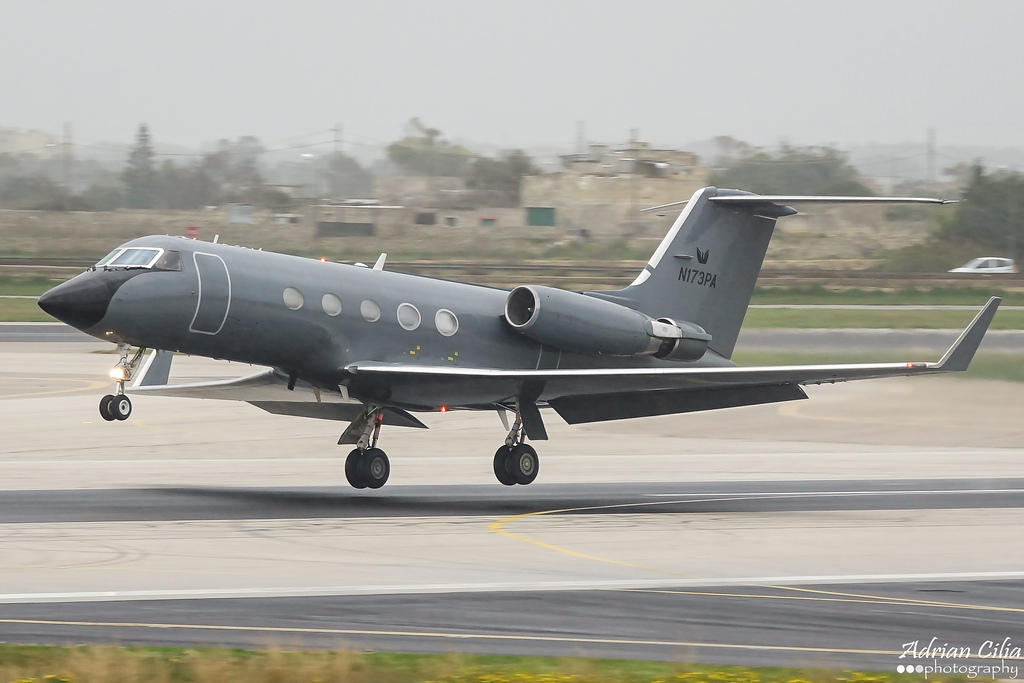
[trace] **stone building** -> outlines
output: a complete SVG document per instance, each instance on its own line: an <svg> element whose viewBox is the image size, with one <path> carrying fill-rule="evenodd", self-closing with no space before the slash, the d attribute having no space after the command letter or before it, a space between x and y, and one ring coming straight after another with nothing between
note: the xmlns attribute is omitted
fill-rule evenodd
<svg viewBox="0 0 1024 683"><path fill-rule="evenodd" d="M595 236L627 235L631 236L664 231L664 220L652 214L641 214L640 209L686 199L707 183L708 170L699 165L696 154L683 151L651 148L646 142L632 142L626 148L614 150L604 145L591 145L587 153L562 156L562 171L536 176L528 176L523 179L521 199L527 225L553 225Z"/></svg>
<svg viewBox="0 0 1024 683"><path fill-rule="evenodd" d="M374 234L395 235L410 234L425 226L491 230L509 228L529 233L568 233L599 238L661 236L665 230L665 217L639 211L644 208L687 199L707 182L708 170L698 164L697 155L683 151L651 148L646 142L632 142L622 149L593 144L586 154L565 155L559 172L522 177L520 208L487 208L486 197L466 187L462 177L386 176L376 178L373 201L315 206L313 219L321 236L363 235Z"/></svg>

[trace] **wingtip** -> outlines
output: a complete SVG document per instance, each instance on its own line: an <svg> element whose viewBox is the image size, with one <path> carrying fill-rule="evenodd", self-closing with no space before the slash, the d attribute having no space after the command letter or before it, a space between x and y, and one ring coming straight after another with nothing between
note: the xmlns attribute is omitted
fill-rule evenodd
<svg viewBox="0 0 1024 683"><path fill-rule="evenodd" d="M1002 300L994 295L979 312L934 368L938 372L954 372L967 370L986 333Z"/></svg>

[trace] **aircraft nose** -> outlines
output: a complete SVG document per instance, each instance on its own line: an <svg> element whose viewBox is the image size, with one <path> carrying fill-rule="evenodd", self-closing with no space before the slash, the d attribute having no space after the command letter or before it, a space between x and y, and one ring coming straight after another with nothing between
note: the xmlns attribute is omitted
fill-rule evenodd
<svg viewBox="0 0 1024 683"><path fill-rule="evenodd" d="M103 318L116 289L95 273L84 273L44 293L38 300L38 305L42 310L61 321L76 328L83 330L93 327Z"/></svg>

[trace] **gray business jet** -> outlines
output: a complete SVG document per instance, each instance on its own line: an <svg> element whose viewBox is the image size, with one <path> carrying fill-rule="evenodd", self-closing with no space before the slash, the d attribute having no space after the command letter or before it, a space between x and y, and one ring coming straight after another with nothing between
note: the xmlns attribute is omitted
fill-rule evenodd
<svg viewBox="0 0 1024 683"><path fill-rule="evenodd" d="M494 474L503 485L529 484L538 476L538 452L525 442L548 438L539 408L549 408L571 424L726 408L807 398L802 385L966 370L1000 303L992 297L939 362L737 367L730 359L777 219L798 212L789 205L805 202L890 202L945 203L938 199L768 196L708 187L692 195L638 278L622 290L580 293L528 284L509 291L386 271L383 256L371 269L177 237L147 236L124 243L84 273L48 291L38 301L42 309L73 327L118 345L122 357L112 372L116 390L102 399L99 411L106 420L127 420L133 408L128 394L243 400L271 413L347 421L338 444L355 444L345 463L346 478L355 488L380 488L389 477L390 462L377 443L382 424L426 428L412 413L458 410L496 410L508 432L493 460ZM192 384L168 384L172 353L176 352L266 366L267 370L239 379Z"/></svg>

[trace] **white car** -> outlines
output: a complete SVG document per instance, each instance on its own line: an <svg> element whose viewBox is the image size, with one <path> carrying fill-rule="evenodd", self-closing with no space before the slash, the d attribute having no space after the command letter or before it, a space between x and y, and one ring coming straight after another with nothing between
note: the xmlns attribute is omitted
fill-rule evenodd
<svg viewBox="0 0 1024 683"><path fill-rule="evenodd" d="M980 257L972 260L963 266L949 270L950 273L1002 274L1011 273L1018 273L1019 271L1013 259L998 257Z"/></svg>

